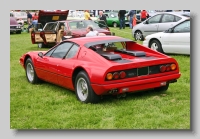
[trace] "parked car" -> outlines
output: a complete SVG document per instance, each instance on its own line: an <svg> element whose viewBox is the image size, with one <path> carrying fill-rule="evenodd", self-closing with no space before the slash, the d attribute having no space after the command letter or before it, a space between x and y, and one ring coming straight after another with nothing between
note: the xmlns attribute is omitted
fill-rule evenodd
<svg viewBox="0 0 200 139"><path fill-rule="evenodd" d="M107 21L107 25L111 27L116 27L120 26L119 17L118 16L118 12L114 11L115 12L105 12L104 15L106 15L107 19L106 17ZM128 22L127 18L125 18L125 24L128 25L129 25L129 20Z"/></svg>
<svg viewBox="0 0 200 139"><path fill-rule="evenodd" d="M93 27L93 29L99 32L99 33L103 33L107 35L112 35L112 34L107 26L105 22L101 21L83 20L66 20L68 15L68 11L58 12L39 11L39 13L38 22L36 26L34 26L33 30L31 33L31 39L33 44L38 44L38 47L41 48L47 46L52 46L61 41L63 36L65 36L65 35L67 31L71 31L72 33L72 37L74 38L81 37L85 37L87 32L86 33L86 29L89 25ZM106 26L102 26L103 23Z"/></svg>
<svg viewBox="0 0 200 139"><path fill-rule="evenodd" d="M143 41L146 36L151 34L164 31L185 20L189 18L189 17L181 13L177 13L173 12L169 13L170 12L160 12L162 13L158 13L137 25L133 27L132 31L132 35L136 40L140 40Z"/></svg>
<svg viewBox="0 0 200 139"><path fill-rule="evenodd" d="M18 23L22 25L23 27L24 23L27 23L27 13L25 12L19 11L17 12L10 12L10 17L15 17Z"/></svg>
<svg viewBox="0 0 200 139"><path fill-rule="evenodd" d="M153 34L146 36L144 42L143 40L143 45L148 47L156 51L158 51L162 53L182 54L190 55L190 19L186 19L188 20L183 21L177 25L163 32L161 32Z"/></svg>
<svg viewBox="0 0 200 139"><path fill-rule="evenodd" d="M11 33L21 34L22 28L21 30L21 25L17 23L17 22L16 18L12 17L10 17L10 33Z"/></svg>
<svg viewBox="0 0 200 139"><path fill-rule="evenodd" d="M75 91L78 100L84 103L95 103L99 102L101 97L105 95L114 95L125 97L127 93L149 89L153 89L156 91L166 91L168 88L170 83L174 83L181 76L178 64L175 59L145 47L129 39L116 36L97 36L93 37L85 37L68 39L56 45L48 51L34 51L28 52L20 57L20 63L25 70L27 81L33 84L40 83L41 80L55 84Z"/></svg>

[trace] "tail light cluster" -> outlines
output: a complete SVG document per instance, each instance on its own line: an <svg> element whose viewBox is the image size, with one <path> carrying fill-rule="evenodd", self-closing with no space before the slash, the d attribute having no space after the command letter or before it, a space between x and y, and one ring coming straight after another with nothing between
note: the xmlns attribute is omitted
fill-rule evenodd
<svg viewBox="0 0 200 139"><path fill-rule="evenodd" d="M160 65L160 72L164 72L176 70L177 67L176 64L173 63L173 64Z"/></svg>
<svg viewBox="0 0 200 139"><path fill-rule="evenodd" d="M119 72L114 72L110 73L112 72L108 73L107 72L106 79L107 80L111 80L122 79L126 77L126 72L125 71L121 71Z"/></svg>
<svg viewBox="0 0 200 139"><path fill-rule="evenodd" d="M156 65L147 67L137 68L129 69L122 71L120 71L110 72L106 74L106 80L108 81L120 79L129 78L140 76L156 74L161 73L172 71L176 70L177 69L177 65L173 63L169 63L169 64Z"/></svg>

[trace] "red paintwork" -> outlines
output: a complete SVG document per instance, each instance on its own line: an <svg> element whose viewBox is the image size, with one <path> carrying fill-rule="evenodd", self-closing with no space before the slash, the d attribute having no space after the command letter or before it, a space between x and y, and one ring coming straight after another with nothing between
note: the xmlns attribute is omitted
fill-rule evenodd
<svg viewBox="0 0 200 139"><path fill-rule="evenodd" d="M160 86L161 82L172 81L170 80L178 79L181 75L179 71L178 63L175 59L168 56L152 50L139 44L133 42L131 43L127 43L128 47L126 48L129 50L137 50L146 52L146 55L155 57L156 59L149 60L124 54L120 55L125 59L131 60L131 63L119 63L112 61L107 60L92 50L85 47L84 44L90 42L94 42L100 40L106 40L115 38L121 38L116 36L98 36L96 37L86 37L69 39L67 40L75 43L80 46L79 51L73 58L69 59L61 59L48 57L44 56L43 58L38 57L38 52L29 52L23 55L20 59L20 63L24 68L25 60L29 57L31 57L36 71L37 76L41 79L67 88L74 91L74 87L72 79L74 70L81 67L84 71L85 70L88 75L93 89L96 94L101 95L106 95L109 90L117 88L119 90L118 93L122 93L122 88L129 88L128 92L148 89L158 87ZM165 64L168 63L175 63L177 66L176 70L168 72L142 76L127 78L118 80L108 81L105 80L106 74L109 72L141 67L153 65Z"/></svg>

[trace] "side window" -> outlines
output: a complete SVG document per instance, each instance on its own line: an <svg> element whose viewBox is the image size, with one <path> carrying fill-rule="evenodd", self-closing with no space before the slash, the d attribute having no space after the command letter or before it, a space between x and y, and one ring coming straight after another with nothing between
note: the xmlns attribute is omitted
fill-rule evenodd
<svg viewBox="0 0 200 139"><path fill-rule="evenodd" d="M175 16L175 22L176 22L182 19L181 17Z"/></svg>
<svg viewBox="0 0 200 139"><path fill-rule="evenodd" d="M176 33L190 32L190 21L186 21L180 24L175 27L173 32Z"/></svg>
<svg viewBox="0 0 200 139"><path fill-rule="evenodd" d="M79 46L77 45L75 43L69 51L66 57L64 58L67 59L74 57L77 53L79 49Z"/></svg>
<svg viewBox="0 0 200 139"><path fill-rule="evenodd" d="M84 23L82 21L78 21L80 22L77 22L77 28L79 29L86 28Z"/></svg>
<svg viewBox="0 0 200 139"><path fill-rule="evenodd" d="M51 56L51 57L58 58L64 58L64 57L68 51L71 47L73 43L67 42L65 42L56 47L55 52L54 50Z"/></svg>
<svg viewBox="0 0 200 139"><path fill-rule="evenodd" d="M174 15L166 14L164 14L162 18L162 23L170 22L174 22L174 17L175 19Z"/></svg>
<svg viewBox="0 0 200 139"><path fill-rule="evenodd" d="M77 29L77 22L69 22L69 25L70 29Z"/></svg>
<svg viewBox="0 0 200 139"><path fill-rule="evenodd" d="M162 15L160 14L158 15L157 15L149 19L148 22L149 24L158 23L159 23L160 19Z"/></svg>
<svg viewBox="0 0 200 139"><path fill-rule="evenodd" d="M52 49L45 54L45 56L46 56L50 57L53 52L56 48Z"/></svg>
<svg viewBox="0 0 200 139"><path fill-rule="evenodd" d="M10 13L10 17L14 17L13 13Z"/></svg>

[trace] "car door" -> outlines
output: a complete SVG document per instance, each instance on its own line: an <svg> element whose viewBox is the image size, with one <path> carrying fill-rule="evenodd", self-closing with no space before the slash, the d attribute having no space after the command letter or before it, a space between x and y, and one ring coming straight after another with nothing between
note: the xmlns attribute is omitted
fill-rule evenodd
<svg viewBox="0 0 200 139"><path fill-rule="evenodd" d="M57 42L56 41L57 31L58 26L58 22L48 22L50 23L46 23L43 29L44 30L40 32L40 36L43 40L44 44L53 43Z"/></svg>
<svg viewBox="0 0 200 139"><path fill-rule="evenodd" d="M36 73L40 75L37 76L41 77L41 79L57 84L59 84L58 79L58 74L60 74L59 66L61 62L66 55L68 51L71 47L73 43L69 42L65 42L63 43L62 43L57 46L49 51L42 57L38 57L37 62L38 72Z"/></svg>
<svg viewBox="0 0 200 139"><path fill-rule="evenodd" d="M72 76L75 66L74 66L77 62L77 56L80 49L80 48L77 44L73 44L72 46L65 57L65 58L62 59L58 66L59 69L58 74L58 81L59 85L60 85L67 88L71 89L75 88L73 87Z"/></svg>
<svg viewBox="0 0 200 139"><path fill-rule="evenodd" d="M41 23L37 23L34 27L33 25L33 31L31 33L31 40L33 44L42 43L43 41L44 40L40 37L40 33L43 29L43 25Z"/></svg>
<svg viewBox="0 0 200 139"><path fill-rule="evenodd" d="M57 33L56 31L58 22L52 22L45 24L45 25L43 29L41 28L42 24L40 23L37 24L35 28L34 26L34 30L35 31L31 32L31 39L33 43L33 44L38 43L39 43L43 42L44 44L51 43L55 43Z"/></svg>
<svg viewBox="0 0 200 139"><path fill-rule="evenodd" d="M143 24L142 30L144 31L144 36L151 35L149 34L157 33L159 25L160 19L161 21L162 14L157 14L159 15L156 15L143 22L144 26Z"/></svg>
<svg viewBox="0 0 200 139"><path fill-rule="evenodd" d="M179 24L173 28L171 33L165 33L165 36L163 36L163 50L166 52L170 53L185 54L190 54L190 20L187 20Z"/></svg>
<svg viewBox="0 0 200 139"><path fill-rule="evenodd" d="M158 28L158 32L162 32L168 29L173 27L177 22L176 17L175 19L175 15L169 14L163 14L162 19L161 17L161 22L159 24Z"/></svg>

